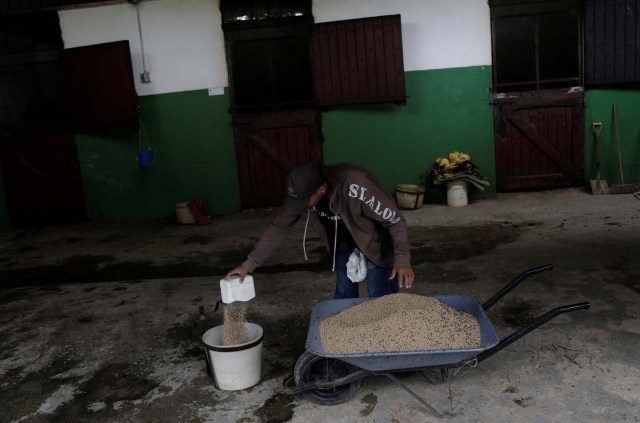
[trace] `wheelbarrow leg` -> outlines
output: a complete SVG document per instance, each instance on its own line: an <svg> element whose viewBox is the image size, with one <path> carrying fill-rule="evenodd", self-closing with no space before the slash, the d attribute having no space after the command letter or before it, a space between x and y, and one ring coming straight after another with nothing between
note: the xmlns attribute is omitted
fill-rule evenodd
<svg viewBox="0 0 640 423"><path fill-rule="evenodd" d="M392 374L388 372L382 373L374 373L377 375L381 375L386 377L395 383L399 386L415 399L428 409L432 414L439 418L443 417L443 414L439 412L418 395L410 388L404 384L396 377Z"/></svg>
<svg viewBox="0 0 640 423"><path fill-rule="evenodd" d="M428 381L431 385L439 385L447 381L448 374L447 369L440 367L436 368L429 367L419 370L419 375Z"/></svg>

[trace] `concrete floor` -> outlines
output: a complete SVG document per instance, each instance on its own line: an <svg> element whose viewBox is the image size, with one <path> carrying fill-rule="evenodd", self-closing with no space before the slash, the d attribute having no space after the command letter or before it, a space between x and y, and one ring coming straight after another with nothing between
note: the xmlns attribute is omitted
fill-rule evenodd
<svg viewBox="0 0 640 423"><path fill-rule="evenodd" d="M281 384L304 349L311 306L332 296L334 280L328 255L316 237L310 241L311 261L306 264L301 250L302 231L294 231L284 248L254 274L257 297L249 303L249 320L264 327L263 375L260 384L243 391L218 391L206 373L201 337L205 330L222 323L222 313L213 309L219 297L218 282L228 269L241 262L273 214L273 210L251 211L216 219L210 226L185 226L163 222L85 224L28 230L0 229L0 422L90 422L424 422L429 421L482 422L640 422L640 321L640 201L631 195L593 196L578 188L534 193L500 194L495 199L476 201L464 209L432 204L404 213L409 223L416 283L410 292L420 294L457 293L485 301L523 270L550 263L555 269L530 277L488 311L489 318L503 338L523 324L555 307L589 300L591 309L561 315L473 368L460 369L450 385L431 384L416 373L402 373L399 378L446 416L438 420L395 384L382 377L367 377L351 401L335 406L318 406L303 397L284 394Z"/></svg>

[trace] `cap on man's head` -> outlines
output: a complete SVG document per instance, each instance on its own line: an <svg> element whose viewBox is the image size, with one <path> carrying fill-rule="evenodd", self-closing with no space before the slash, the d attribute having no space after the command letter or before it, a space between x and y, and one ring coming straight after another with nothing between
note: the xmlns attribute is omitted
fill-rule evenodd
<svg viewBox="0 0 640 423"><path fill-rule="evenodd" d="M297 166L290 172L287 178L287 190L282 208L285 212L295 215L301 214L306 208L310 198L322 184L323 180L322 173L322 165L314 162L308 162Z"/></svg>

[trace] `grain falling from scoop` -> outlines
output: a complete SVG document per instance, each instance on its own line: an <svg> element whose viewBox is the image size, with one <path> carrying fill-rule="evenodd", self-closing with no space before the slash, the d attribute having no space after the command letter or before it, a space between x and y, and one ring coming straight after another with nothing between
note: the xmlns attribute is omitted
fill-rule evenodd
<svg viewBox="0 0 640 423"><path fill-rule="evenodd" d="M248 332L246 326L247 304L243 302L235 302L224 305L223 341L223 346L230 346L242 344L248 342Z"/></svg>

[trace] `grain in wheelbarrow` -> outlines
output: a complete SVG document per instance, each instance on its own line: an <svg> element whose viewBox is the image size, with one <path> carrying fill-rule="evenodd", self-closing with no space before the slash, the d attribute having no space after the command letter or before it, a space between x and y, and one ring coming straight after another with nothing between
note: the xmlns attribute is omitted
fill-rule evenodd
<svg viewBox="0 0 640 423"><path fill-rule="evenodd" d="M480 348L480 327L475 317L471 314L459 311L435 298L411 294L398 293L382 297L356 305L322 321L319 326L321 341L327 354L343 354L410 351L462 349Z"/></svg>

